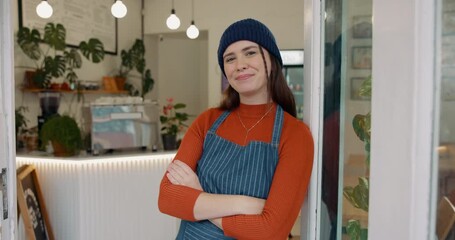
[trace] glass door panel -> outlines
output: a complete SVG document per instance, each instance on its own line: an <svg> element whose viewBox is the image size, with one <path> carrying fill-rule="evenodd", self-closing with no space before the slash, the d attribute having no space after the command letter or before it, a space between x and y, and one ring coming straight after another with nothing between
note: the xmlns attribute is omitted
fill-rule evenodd
<svg viewBox="0 0 455 240"><path fill-rule="evenodd" d="M372 52L372 0L343 1L339 0L325 0L324 45L324 107L322 173L322 211L320 236L322 240L331 239L367 239L368 218L370 129Z"/></svg>
<svg viewBox="0 0 455 240"><path fill-rule="evenodd" d="M438 34L440 46L436 47L440 49L440 54L438 57L438 61L441 67L440 71L441 81L440 115L439 132L439 144L438 151L439 155L438 168L438 192L436 201L437 207L437 211L436 234L439 239L455 239L455 234L454 225L449 218L443 218L449 216L455 203L455 0L442 0L442 6L438 14L440 25L437 29L441 31ZM453 207L451 211L450 204ZM445 206L449 206L445 210Z"/></svg>

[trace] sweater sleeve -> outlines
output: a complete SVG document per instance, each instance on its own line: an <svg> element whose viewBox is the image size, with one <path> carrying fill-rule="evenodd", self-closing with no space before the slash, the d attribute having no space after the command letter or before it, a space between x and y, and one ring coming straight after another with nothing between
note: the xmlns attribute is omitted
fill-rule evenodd
<svg viewBox="0 0 455 240"><path fill-rule="evenodd" d="M297 217L306 194L312 169L314 148L312 136L308 128L300 123L297 130L295 126L283 130L280 144L279 161L273 179L270 191L261 215L237 215L222 218L222 225L226 236L242 239L286 239L289 232Z"/></svg>
<svg viewBox="0 0 455 240"><path fill-rule="evenodd" d="M195 221L193 210L196 200L202 191L184 186L173 185L166 176L167 171L163 177L160 186L160 191L158 201L159 210L163 213L182 219L190 221ZM178 159L186 164L195 171L198 162L202 154L204 138L208 128L205 126L210 126L210 112L208 111L199 116L188 129L182 141L174 160Z"/></svg>

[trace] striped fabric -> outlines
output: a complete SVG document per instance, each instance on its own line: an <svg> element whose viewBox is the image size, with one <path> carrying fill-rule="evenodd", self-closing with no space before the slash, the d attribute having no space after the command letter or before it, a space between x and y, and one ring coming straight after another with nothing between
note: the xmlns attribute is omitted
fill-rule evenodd
<svg viewBox="0 0 455 240"><path fill-rule="evenodd" d="M256 141L250 141L246 146L242 146L219 137L216 133L218 128L231 112L225 111L215 122L211 127L208 132L204 142L204 152L198 163L197 172L201 185L206 193L244 195L265 199L267 198L272 181L274 173L278 160L278 149L283 121L283 110L279 105L277 107L273 129L272 142L268 143ZM195 222L191 222L182 220L179 232L177 239L199 240L226 239L233 239L225 236L224 232L207 220Z"/></svg>

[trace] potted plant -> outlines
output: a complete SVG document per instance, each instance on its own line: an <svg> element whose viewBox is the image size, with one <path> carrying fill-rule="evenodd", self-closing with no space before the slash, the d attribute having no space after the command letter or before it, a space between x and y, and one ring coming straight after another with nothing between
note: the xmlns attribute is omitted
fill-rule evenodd
<svg viewBox="0 0 455 240"><path fill-rule="evenodd" d="M40 131L41 148L44 148L50 141L54 150L54 156L62 156L64 157L77 155L83 146L82 138L80 129L76 122L72 117L65 115L54 115L47 120L43 125Z"/></svg>
<svg viewBox="0 0 455 240"><path fill-rule="evenodd" d="M116 84L119 90L127 90L131 96L141 96L142 98L149 92L153 89L154 84L154 80L151 75L151 70L145 68L146 64L145 55L145 48L143 40L139 39L136 39L134 44L132 45L130 49L121 51L121 62L120 67L118 73L115 77ZM134 77L136 76L130 74L132 70L136 70L140 75L142 87L141 91L137 90L131 83L126 82L128 76Z"/></svg>
<svg viewBox="0 0 455 240"><path fill-rule="evenodd" d="M363 142L366 155L365 161L367 168L364 176L358 178L358 185L354 186L355 187L349 186L344 187L343 192L344 197L346 198L351 205L366 212L369 212L369 178L370 156L371 126L371 113L369 112L366 114L359 114L355 115L352 121L353 129L358 138ZM361 226L360 220L356 219L349 219L346 227L346 231L351 240L362 240L367 239L368 233L368 229ZM372 78L370 74L363 82L359 90L359 96L371 98L372 82Z"/></svg>
<svg viewBox="0 0 455 240"><path fill-rule="evenodd" d="M17 42L21 50L35 63L34 71L26 72L26 79L30 78L29 82L27 87L50 88L52 77L60 77L66 74L65 78L69 81L70 85L74 86L78 78L74 70L82 67L82 60L79 50L85 58L95 63L97 63L104 59L104 49L103 45L99 39L93 38L89 39L88 42L83 41L79 43L79 48L66 48L66 30L62 24L57 23L55 24L50 22L45 25L43 38L37 29L30 29L26 27L21 27L17 34ZM48 48L41 48L46 45Z"/></svg>
<svg viewBox="0 0 455 240"><path fill-rule="evenodd" d="M160 117L162 136L163 146L165 150L173 150L177 148L177 134L181 131L188 126L184 123L188 118L189 114L182 112L178 110L186 107L186 105L182 103L178 103L174 104L172 98L168 98L166 103L163 107L162 115Z"/></svg>

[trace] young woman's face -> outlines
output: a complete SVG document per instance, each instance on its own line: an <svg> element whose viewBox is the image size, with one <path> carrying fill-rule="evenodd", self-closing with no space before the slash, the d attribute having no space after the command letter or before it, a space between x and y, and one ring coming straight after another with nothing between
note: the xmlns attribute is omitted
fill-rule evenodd
<svg viewBox="0 0 455 240"><path fill-rule="evenodd" d="M241 102L245 103L256 104L266 103L268 99L267 84L267 75L270 74L271 64L270 56L266 49L263 49L264 57L266 61L268 72L266 76L266 70L262 56L260 52L259 45L251 41L241 40L243 41L238 41L230 45L223 54L224 68L226 76L230 85L239 93Z"/></svg>

